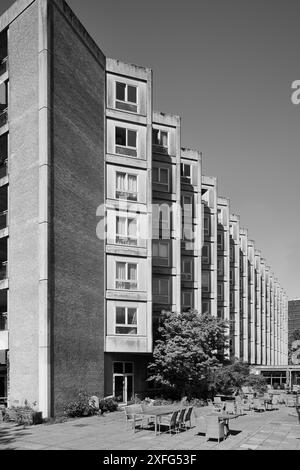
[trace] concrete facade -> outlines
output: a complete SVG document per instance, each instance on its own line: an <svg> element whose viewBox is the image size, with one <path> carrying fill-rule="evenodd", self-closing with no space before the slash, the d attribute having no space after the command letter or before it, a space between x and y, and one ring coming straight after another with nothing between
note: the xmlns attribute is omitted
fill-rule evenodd
<svg viewBox="0 0 300 470"><path fill-rule="evenodd" d="M107 58L98 47L63 0L19 0L0 19L0 40L9 44L7 50L0 59L0 84L7 89L7 100L2 105L0 116L0 385L0 399L13 405L36 402L45 417L60 413L65 402L74 398L80 389L87 389L91 395L116 395L121 402L129 402L135 394L154 392L147 380L147 365L150 359L162 310L182 311L192 309L224 319L228 322L229 350L224 352L228 358L240 358L251 364L278 365L287 363L287 297L246 231L240 225L239 216L230 214L230 201L218 194L217 178L202 175L202 153L181 146L181 117L154 111L152 103L152 73L150 69Z"/></svg>

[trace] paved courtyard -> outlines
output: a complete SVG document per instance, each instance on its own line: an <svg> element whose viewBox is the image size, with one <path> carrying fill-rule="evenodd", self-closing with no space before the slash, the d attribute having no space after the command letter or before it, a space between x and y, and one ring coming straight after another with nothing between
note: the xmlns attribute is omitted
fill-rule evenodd
<svg viewBox="0 0 300 470"><path fill-rule="evenodd" d="M231 435L223 442L207 441L205 436L197 434L197 417L209 414L212 410L206 407L196 409L192 420L193 428L176 435L163 434L155 437L154 432L150 430L142 430L135 433L125 424L125 417L122 411L95 417L78 419L59 424L34 426L27 428L19 427L13 424L0 423L0 450L206 450L249 450L293 450L300 449L300 427L297 416L289 416L296 411L291 408L282 407L278 410L259 413L251 412L230 422Z"/></svg>

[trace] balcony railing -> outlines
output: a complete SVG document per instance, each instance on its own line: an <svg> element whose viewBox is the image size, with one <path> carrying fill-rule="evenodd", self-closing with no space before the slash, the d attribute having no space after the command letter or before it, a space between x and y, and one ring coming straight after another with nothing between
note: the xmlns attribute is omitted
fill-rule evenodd
<svg viewBox="0 0 300 470"><path fill-rule="evenodd" d="M137 288L137 282L135 281L118 281L117 279L116 284L116 289L123 290L136 290Z"/></svg>
<svg viewBox="0 0 300 470"><path fill-rule="evenodd" d="M122 191L118 191L117 189L116 194L116 198L119 199L134 201L137 201L137 192Z"/></svg>
<svg viewBox="0 0 300 470"><path fill-rule="evenodd" d="M7 316L7 312L0 312L0 331L6 331L8 328Z"/></svg>
<svg viewBox="0 0 300 470"><path fill-rule="evenodd" d="M138 239L129 237L123 236L121 236L117 235L116 238L116 244L122 245L137 246L137 240Z"/></svg>
<svg viewBox="0 0 300 470"><path fill-rule="evenodd" d="M5 262L0 263L0 280L4 280L8 278L8 272L7 268L8 264L6 260Z"/></svg>
<svg viewBox="0 0 300 470"><path fill-rule="evenodd" d="M8 211L6 210L7 211L0 212L0 230L2 230L6 228L7 226L7 217Z"/></svg>
<svg viewBox="0 0 300 470"><path fill-rule="evenodd" d="M0 76L7 72L8 68L8 57L4 57L6 58L0 59Z"/></svg>
<svg viewBox="0 0 300 470"><path fill-rule="evenodd" d="M5 175L6 177L8 173L7 170L7 159L3 160L2 161L0 157L0 179L5 177Z"/></svg>
<svg viewBox="0 0 300 470"><path fill-rule="evenodd" d="M2 127L6 125L8 121L8 109L6 108L2 110L0 114L0 127Z"/></svg>

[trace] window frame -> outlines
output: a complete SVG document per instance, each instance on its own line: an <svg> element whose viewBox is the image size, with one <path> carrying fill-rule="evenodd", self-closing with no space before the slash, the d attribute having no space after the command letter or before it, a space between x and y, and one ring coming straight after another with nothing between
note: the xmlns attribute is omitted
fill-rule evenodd
<svg viewBox="0 0 300 470"><path fill-rule="evenodd" d="M209 293L210 293L211 289L211 278L210 271L203 271L202 269L201 282L201 286L202 292ZM203 281L204 277L206 278L208 282L204 285Z"/></svg>
<svg viewBox="0 0 300 470"><path fill-rule="evenodd" d="M202 247L202 255L201 253L202 259L202 263L206 265L209 265L211 260L211 245L208 243L204 243ZM205 255L204 251L207 250L207 254Z"/></svg>
<svg viewBox="0 0 300 470"><path fill-rule="evenodd" d="M161 149L169 149L170 137L170 132L166 130L154 128L152 130L152 145ZM163 145L161 142L163 141L162 136L163 133L166 134L167 140L167 145ZM155 143L154 140L154 133L157 133L158 139L158 143Z"/></svg>
<svg viewBox="0 0 300 470"><path fill-rule="evenodd" d="M116 218L116 229L115 240L115 244L120 245L133 246L137 246L138 244L138 218L133 216L118 215L117 213ZM125 234L119 234L118 231L118 220L120 219L124 219L125 221ZM136 228L136 232L135 237L131 237L129 234L129 222L134 220ZM128 243L120 243L120 240L119 242L117 237L126 239L130 242ZM134 241L131 244L130 241Z"/></svg>
<svg viewBox="0 0 300 470"><path fill-rule="evenodd" d="M166 241L158 239L159 240L153 240L152 253L152 257L155 265L162 266L169 266L170 262L170 245L168 241ZM160 245L168 246L167 247L168 255L169 256L165 257L160 256ZM157 244L158 246L158 256L155 256L154 253L154 244ZM159 263L158 260L166 260L167 262L167 264L163 263Z"/></svg>
<svg viewBox="0 0 300 470"><path fill-rule="evenodd" d="M182 300L182 306L188 308L193 308L193 292L192 290L188 291L184 290L182 292L182 297L181 302ZM190 299L190 303L188 302L187 304L185 301L185 296L188 295L189 295Z"/></svg>
<svg viewBox="0 0 300 470"><path fill-rule="evenodd" d="M137 158L138 154L138 130L133 128L116 125L115 128L115 143L114 141L115 153L118 155L123 155L129 157ZM118 129L125 130L126 136L126 145L118 144L117 141L117 131ZM131 132L135 133L136 145L135 147L128 145L128 133ZM126 154L126 152L122 153L117 151L119 147L122 151L122 149L126 149L132 152L136 152L136 155L130 154L131 155Z"/></svg>
<svg viewBox="0 0 300 470"><path fill-rule="evenodd" d="M138 174L129 173L124 171L116 170L115 175L115 198L119 200L128 200L132 201L137 202L138 198ZM126 185L125 183L126 189L123 191L120 190L122 189L118 189L118 175L125 175L125 179ZM129 191L129 183L128 185L129 180L129 176L135 178L136 182L136 192ZM127 198L125 199L126 198L117 197L117 193L127 193ZM130 194L134 196L132 200L129 196L131 195Z"/></svg>
<svg viewBox="0 0 300 470"><path fill-rule="evenodd" d="M154 180L154 171L153 171L152 172L152 183L158 185L165 187L167 191L169 191L170 181L170 173L169 168L165 167L157 166L153 166L153 170L155 169L156 170L158 171L158 180ZM167 183L161 182L161 172L162 170L167 172Z"/></svg>
<svg viewBox="0 0 300 470"><path fill-rule="evenodd" d="M137 290L139 281L138 280L138 263L136 262L132 262L115 260L115 282L116 290ZM126 279L118 279L117 276L117 271L118 264L125 264ZM134 280L129 279L129 265L137 267L136 268L136 279ZM119 287L119 283L123 283L129 285L129 287L123 287L125 288Z"/></svg>
<svg viewBox="0 0 300 470"><path fill-rule="evenodd" d="M133 336L137 336L138 334L138 308L136 307L122 306L116 305L115 308L115 323L114 327L115 331L115 335L127 336L131 335ZM117 310L120 309L124 309L125 311L125 323L123 324L117 322ZM132 324L128 323L128 310L131 310L135 310L136 319L136 323ZM117 332L117 328L122 328L135 329L137 333L123 333Z"/></svg>

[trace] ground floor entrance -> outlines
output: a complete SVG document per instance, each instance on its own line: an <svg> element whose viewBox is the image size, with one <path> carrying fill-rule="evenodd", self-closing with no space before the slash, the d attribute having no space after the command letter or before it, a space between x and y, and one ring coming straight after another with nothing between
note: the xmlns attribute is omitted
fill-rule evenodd
<svg viewBox="0 0 300 470"><path fill-rule="evenodd" d="M1 366L0 364L0 405L8 404L7 403L7 367L5 366Z"/></svg>
<svg viewBox="0 0 300 470"><path fill-rule="evenodd" d="M113 362L113 394L117 401L121 403L127 403L134 400L134 362Z"/></svg>

